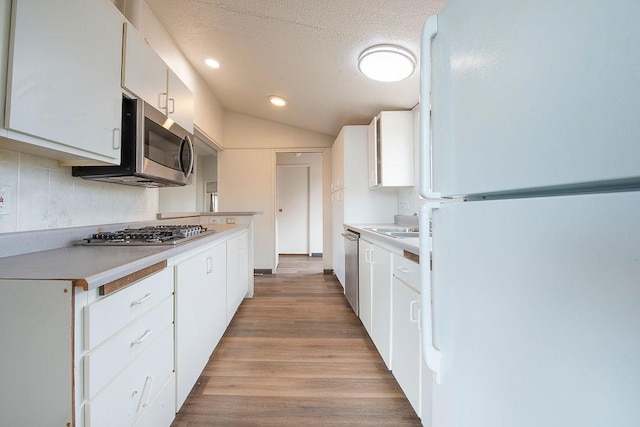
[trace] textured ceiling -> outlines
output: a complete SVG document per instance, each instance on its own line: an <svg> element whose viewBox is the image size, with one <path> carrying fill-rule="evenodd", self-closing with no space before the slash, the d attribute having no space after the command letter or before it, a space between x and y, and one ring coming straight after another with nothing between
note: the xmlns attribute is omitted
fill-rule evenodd
<svg viewBox="0 0 640 427"><path fill-rule="evenodd" d="M212 89L225 109L328 135L336 135L342 126L348 124L366 124L379 111L389 109L410 109L418 102L419 69L407 80L393 84L370 81L358 72L357 57L367 47L377 44L397 44L408 48L418 58L422 26L427 17L438 12L447 0L229 0L146 0L147 4L172 36L188 59ZM267 97L273 94L286 98L290 104L280 110L269 105ZM213 57L221 63L221 69L213 70L202 63L206 57Z"/></svg>

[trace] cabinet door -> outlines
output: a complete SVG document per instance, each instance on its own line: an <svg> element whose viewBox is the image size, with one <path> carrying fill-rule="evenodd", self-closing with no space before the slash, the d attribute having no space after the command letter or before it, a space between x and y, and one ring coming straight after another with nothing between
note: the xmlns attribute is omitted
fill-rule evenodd
<svg viewBox="0 0 640 427"><path fill-rule="evenodd" d="M409 111L387 111L381 112L376 122L377 185L387 187L414 186L414 161L413 138L413 113Z"/></svg>
<svg viewBox="0 0 640 427"><path fill-rule="evenodd" d="M371 284L371 302L372 306L371 325L371 337L387 367L391 368L391 285L392 281L391 262L392 253L376 245L372 245L372 250L370 258L372 267Z"/></svg>
<svg viewBox="0 0 640 427"><path fill-rule="evenodd" d="M11 0L0 0L0 128L5 128L4 127L4 115L6 87L6 78L9 40L10 34ZM0 129L0 134L2 134L2 130Z"/></svg>
<svg viewBox="0 0 640 427"><path fill-rule="evenodd" d="M167 105L167 115L171 118L179 125L191 133L193 133L194 101L194 97L191 91L177 76L170 68L168 71L168 82L167 84L169 97Z"/></svg>
<svg viewBox="0 0 640 427"><path fill-rule="evenodd" d="M43 139L42 143L32 142L43 147L107 163L120 163L121 90L122 16L109 0L18 0L13 2L15 22L12 31L7 98L7 126L10 130Z"/></svg>
<svg viewBox="0 0 640 427"><path fill-rule="evenodd" d="M211 351L208 351L210 340L203 339L205 333L204 329L207 321L206 299L202 297L207 294L207 280L209 264L209 253L203 253L176 265L176 284L175 299L176 311L175 315L176 343L176 373L177 389L176 402L177 410L181 407L206 364Z"/></svg>
<svg viewBox="0 0 640 427"><path fill-rule="evenodd" d="M223 243L181 263L176 266L176 291L175 296L176 312L175 317L176 339L176 357L177 409L181 407L205 366L210 356L226 329L226 286L227 266L226 245Z"/></svg>
<svg viewBox="0 0 640 427"><path fill-rule="evenodd" d="M344 190L340 190L332 193L332 265L335 275L344 289L345 279L345 260L344 239L342 235L344 230L343 226L344 222Z"/></svg>
<svg viewBox="0 0 640 427"><path fill-rule="evenodd" d="M343 128L334 142L332 146L331 159L332 157L332 177L331 190L334 191L344 188L344 149L345 151L344 138L345 130Z"/></svg>
<svg viewBox="0 0 640 427"><path fill-rule="evenodd" d="M227 242L227 272L228 276L227 285L227 325L231 321L243 299L244 299L248 291L248 243L247 234L243 233L242 235L231 239Z"/></svg>
<svg viewBox="0 0 640 427"><path fill-rule="evenodd" d="M365 328L371 337L372 334L372 267L371 258L373 245L365 240L360 239L359 244L359 285L358 300L359 316Z"/></svg>
<svg viewBox="0 0 640 427"><path fill-rule="evenodd" d="M372 188L376 187L380 184L379 179L380 178L379 171L380 164L379 159L380 142L378 136L378 118L374 117L368 127L368 179L369 187Z"/></svg>
<svg viewBox="0 0 640 427"><path fill-rule="evenodd" d="M141 98L161 112L166 115L167 102L167 83L168 67L156 52L150 47L142 36L129 23L125 24L124 60L122 78L122 86Z"/></svg>
<svg viewBox="0 0 640 427"><path fill-rule="evenodd" d="M420 406L420 385L421 381L420 374L421 353L420 348L420 334L418 326L420 294L395 277L393 283L393 322L392 331L393 337L392 356L394 376L418 415Z"/></svg>
<svg viewBox="0 0 640 427"><path fill-rule="evenodd" d="M207 253L207 261L206 296L206 300L207 326L205 333L208 340L209 354L215 348L225 332L227 324L226 304L227 296L227 265L226 246L223 244L217 246Z"/></svg>

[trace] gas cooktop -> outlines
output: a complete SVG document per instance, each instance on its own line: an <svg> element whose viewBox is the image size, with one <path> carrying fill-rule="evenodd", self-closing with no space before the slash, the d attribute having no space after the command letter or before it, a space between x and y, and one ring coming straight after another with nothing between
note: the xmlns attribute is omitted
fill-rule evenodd
<svg viewBox="0 0 640 427"><path fill-rule="evenodd" d="M205 235L213 234L215 230L209 230L199 225L158 225L132 229L127 229L111 232L102 232L96 233L85 239L81 244L89 246L142 246L165 245L175 245L187 242L191 239Z"/></svg>

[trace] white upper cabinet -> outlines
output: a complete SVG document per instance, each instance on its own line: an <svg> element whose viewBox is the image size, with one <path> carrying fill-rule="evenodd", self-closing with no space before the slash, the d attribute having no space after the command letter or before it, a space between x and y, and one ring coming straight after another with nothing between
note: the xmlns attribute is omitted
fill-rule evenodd
<svg viewBox="0 0 640 427"><path fill-rule="evenodd" d="M171 69L168 69L168 78L167 89L169 97L167 104L167 115L180 125L191 133L193 133L194 115L194 96L190 89L185 85Z"/></svg>
<svg viewBox="0 0 640 427"><path fill-rule="evenodd" d="M0 128L4 127L4 104L6 89L6 78L7 64L10 29L10 22L11 0L0 0ZM0 129L0 135L6 136L6 132L4 132Z"/></svg>
<svg viewBox="0 0 640 427"><path fill-rule="evenodd" d="M413 138L413 115L411 111L383 111L373 119L368 128L368 180L370 188L381 187L398 187L414 185L414 176L413 169L414 161Z"/></svg>
<svg viewBox="0 0 640 427"><path fill-rule="evenodd" d="M123 61L122 86L151 105L159 111L171 118L182 127L193 134L194 99L193 94L189 89L174 73L151 47L137 30L126 22L125 27L125 39L123 47Z"/></svg>
<svg viewBox="0 0 640 427"><path fill-rule="evenodd" d="M146 41L129 23L125 23L123 50L123 59L122 86L141 98L161 112L165 114L167 106L167 77L168 67L156 52L148 45Z"/></svg>
<svg viewBox="0 0 640 427"><path fill-rule="evenodd" d="M7 82L6 123L9 138L28 143L31 151L46 151L50 156L76 164L120 163L121 89L120 85L123 17L109 0L14 0Z"/></svg>
<svg viewBox="0 0 640 427"><path fill-rule="evenodd" d="M345 159L344 155L345 145L345 130L342 130L334 142L331 153L332 174L331 189L332 192L344 188L344 163Z"/></svg>

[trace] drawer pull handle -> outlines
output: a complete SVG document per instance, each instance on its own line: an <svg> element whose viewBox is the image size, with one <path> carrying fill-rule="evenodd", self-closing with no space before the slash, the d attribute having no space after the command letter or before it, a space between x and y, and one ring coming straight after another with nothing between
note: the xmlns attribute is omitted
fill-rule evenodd
<svg viewBox="0 0 640 427"><path fill-rule="evenodd" d="M410 270L408 268L404 267L398 267L398 271L402 272L400 273L405 273L405 274L410 272Z"/></svg>
<svg viewBox="0 0 640 427"><path fill-rule="evenodd" d="M144 408L148 407L150 403L152 394L151 392L155 378L151 375L146 377L141 397L141 407ZM140 410L140 406L138 410Z"/></svg>
<svg viewBox="0 0 640 427"><path fill-rule="evenodd" d="M152 333L152 329L147 329L143 335L139 338L131 342L131 345L132 347L141 343L148 338L148 336Z"/></svg>
<svg viewBox="0 0 640 427"><path fill-rule="evenodd" d="M148 300L152 297L152 293L147 293L146 295L138 300L133 301L131 302L131 306L139 305L142 304Z"/></svg>

